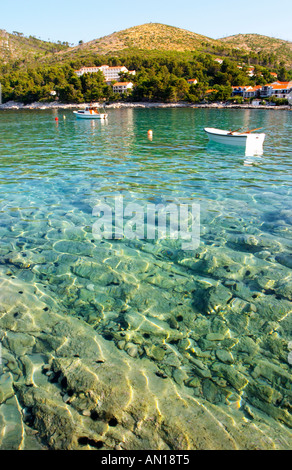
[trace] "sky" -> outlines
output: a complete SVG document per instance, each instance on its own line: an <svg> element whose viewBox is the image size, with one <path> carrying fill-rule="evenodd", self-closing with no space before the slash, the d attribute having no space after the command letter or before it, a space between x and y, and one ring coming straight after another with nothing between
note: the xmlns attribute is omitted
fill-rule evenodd
<svg viewBox="0 0 292 470"><path fill-rule="evenodd" d="M181 28L216 39L240 33L255 33L292 41L291 12L291 0L282 0L278 4L271 0L247 0L239 2L232 0L148 0L144 2L137 0L51 0L44 2L37 0L13 0L15 1L0 0L0 29L4 29L9 32L18 31L27 36L31 35L44 40L65 41L76 45L81 39L85 42L131 27L147 23L161 23Z"/></svg>

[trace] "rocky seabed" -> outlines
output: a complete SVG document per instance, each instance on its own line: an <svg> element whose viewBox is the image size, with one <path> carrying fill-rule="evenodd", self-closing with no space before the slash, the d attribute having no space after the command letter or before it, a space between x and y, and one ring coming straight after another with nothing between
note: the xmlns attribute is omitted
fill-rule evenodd
<svg viewBox="0 0 292 470"><path fill-rule="evenodd" d="M206 217L201 226L201 244L195 252L182 252L177 241L165 239L151 243L144 240L94 240L92 233L92 217L65 201L61 209L55 209L54 214L35 207L19 210L7 207L0 228L0 331L1 353L0 398L0 449L101 449L105 450L136 449L186 450L207 449L288 449L291 445L291 366L289 362L292 295L292 212L282 210L265 218L260 228L251 224L244 232L239 221Z"/></svg>

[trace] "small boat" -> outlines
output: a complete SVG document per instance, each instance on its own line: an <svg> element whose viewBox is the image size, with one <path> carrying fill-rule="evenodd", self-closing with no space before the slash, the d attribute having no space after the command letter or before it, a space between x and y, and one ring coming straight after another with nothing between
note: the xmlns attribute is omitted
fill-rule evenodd
<svg viewBox="0 0 292 470"><path fill-rule="evenodd" d="M234 131L228 130L222 130L214 128L204 128L204 131L208 134L209 140L228 145L253 146L259 147L262 146L265 138L265 133L256 133L252 134L250 133L261 128L254 129L250 130L247 130L243 132L238 132L240 129Z"/></svg>
<svg viewBox="0 0 292 470"><path fill-rule="evenodd" d="M88 106L83 110L73 111L77 118L86 119L106 119L108 115L105 112L103 108L101 109L95 106Z"/></svg>

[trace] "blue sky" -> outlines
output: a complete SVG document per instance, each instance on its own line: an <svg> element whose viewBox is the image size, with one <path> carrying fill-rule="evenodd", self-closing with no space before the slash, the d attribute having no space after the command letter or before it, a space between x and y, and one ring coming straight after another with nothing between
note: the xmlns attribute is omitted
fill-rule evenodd
<svg viewBox="0 0 292 470"><path fill-rule="evenodd" d="M183 0L179 2L172 0L148 0L144 2L137 0L51 0L45 3L38 0L19 0L9 1L1 1L0 12L0 29L5 29L9 32L16 31L35 36L45 40L59 40L77 44L79 40L88 41L129 27L151 22L156 23L162 23L186 29L193 32L217 39L222 37L239 33L256 33L292 41L291 14L291 0L281 0L278 4L271 0L246 0L238 2L234 0Z"/></svg>

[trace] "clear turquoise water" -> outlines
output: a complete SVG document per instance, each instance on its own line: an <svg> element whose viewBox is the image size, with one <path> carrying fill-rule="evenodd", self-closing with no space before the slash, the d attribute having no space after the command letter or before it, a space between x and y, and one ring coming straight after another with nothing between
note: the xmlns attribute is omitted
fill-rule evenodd
<svg viewBox="0 0 292 470"><path fill-rule="evenodd" d="M202 109L110 109L108 122L76 120L71 111L6 111L0 113L0 179L0 234L1 278L7 283L15 280L37 288L50 309L57 305L68 317L77 317L120 351L138 363L145 357L187 393L215 406L215 412L225 406L231 416L241 412L244 420L266 421L266 431L274 443L274 421L283 427L283 441L291 424L290 407L291 391L289 354L291 337L292 264L292 174L291 131L292 119L290 111ZM196 252L183 252L175 240L141 241L128 240L98 241L92 235L92 209L102 196L110 197L115 194L123 195L125 202L154 203L184 202L201 204L201 243ZM162 342L126 316L126 311L137 312L137 317L161 321L166 328L180 332L188 347L181 339L163 340L167 358L170 348L179 362L174 366L150 353L145 344L133 333L130 350L116 335L120 330L144 333L152 344L160 348ZM243 126L254 128L262 127L266 135L263 155L245 156L243 150L209 143L203 128L212 127L236 129ZM243 375L248 384L240 387L229 377L228 367ZM210 373L204 377L192 364L190 357L200 361ZM219 334L237 341L233 346L212 338L207 334ZM89 258L99 266L99 276L84 269ZM17 358L17 353L4 341L4 347ZM184 370L184 378L180 380L174 370ZM148 128L153 130L153 140L147 138ZM196 386L189 384L194 375L198 380ZM264 388L275 397L265 398ZM275 368L267 372L268 363L274 364Z"/></svg>

